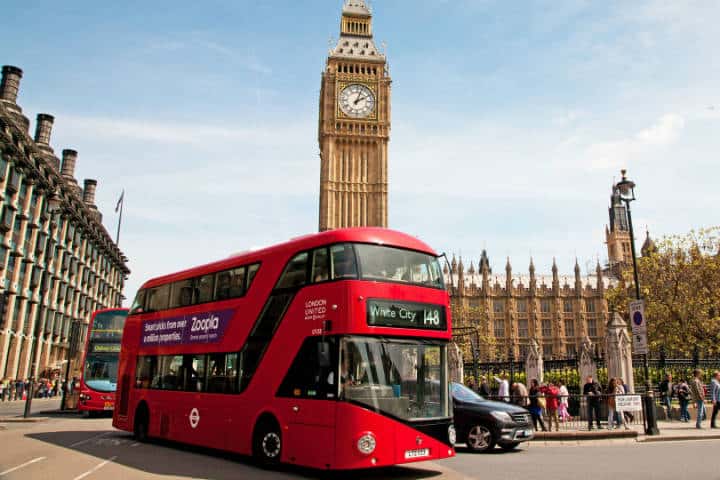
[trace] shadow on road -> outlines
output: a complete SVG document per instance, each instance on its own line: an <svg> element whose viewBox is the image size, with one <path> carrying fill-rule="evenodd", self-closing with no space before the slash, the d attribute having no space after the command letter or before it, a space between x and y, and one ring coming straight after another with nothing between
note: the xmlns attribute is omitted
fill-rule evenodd
<svg viewBox="0 0 720 480"><path fill-rule="evenodd" d="M154 440L149 443L138 444L129 433L112 430L80 431L37 432L25 436L86 455L92 455L103 461L115 456L113 463L151 474L184 477L226 480L241 478L266 479L316 479L325 480L341 478L351 480L370 478L374 480L393 479L428 479L442 475L441 471L425 468L401 466L356 471L328 472L287 465L281 466L274 470L266 470L254 465L252 458L228 452L176 443L163 440Z"/></svg>

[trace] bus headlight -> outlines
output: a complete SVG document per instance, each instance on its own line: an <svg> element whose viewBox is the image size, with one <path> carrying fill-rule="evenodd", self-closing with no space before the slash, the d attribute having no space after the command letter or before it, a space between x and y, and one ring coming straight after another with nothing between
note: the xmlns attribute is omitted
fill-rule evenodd
<svg viewBox="0 0 720 480"><path fill-rule="evenodd" d="M456 442L456 432L455 428L453 424L451 424L448 428L448 436L450 444L454 446Z"/></svg>
<svg viewBox="0 0 720 480"><path fill-rule="evenodd" d="M369 455L375 450L376 446L376 441L375 437L371 432L367 432L362 435L357 441L356 445L359 452L365 455Z"/></svg>
<svg viewBox="0 0 720 480"><path fill-rule="evenodd" d="M91 399L90 395L85 394L81 394L80 393L79 398L82 401L86 401Z"/></svg>

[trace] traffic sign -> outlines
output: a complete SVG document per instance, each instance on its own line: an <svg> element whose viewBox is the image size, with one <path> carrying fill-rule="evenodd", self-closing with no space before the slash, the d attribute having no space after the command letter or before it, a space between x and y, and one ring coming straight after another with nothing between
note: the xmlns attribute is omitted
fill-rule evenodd
<svg viewBox="0 0 720 480"><path fill-rule="evenodd" d="M635 300L630 302L629 307L633 341L633 351L637 354L648 354L647 337L647 325L644 313L644 300Z"/></svg>

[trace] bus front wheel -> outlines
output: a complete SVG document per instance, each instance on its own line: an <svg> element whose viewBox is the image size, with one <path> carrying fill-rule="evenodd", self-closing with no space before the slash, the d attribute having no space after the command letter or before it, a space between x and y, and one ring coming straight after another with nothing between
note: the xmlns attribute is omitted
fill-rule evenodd
<svg viewBox="0 0 720 480"><path fill-rule="evenodd" d="M136 440L140 442L145 442L148 440L149 422L149 413L147 408L145 404L142 404L138 409L135 414L134 421L134 426L133 433Z"/></svg>
<svg viewBox="0 0 720 480"><path fill-rule="evenodd" d="M253 440L253 455L261 465L268 467L275 466L280 463L282 448L282 437L279 425L274 419L264 419L256 427Z"/></svg>

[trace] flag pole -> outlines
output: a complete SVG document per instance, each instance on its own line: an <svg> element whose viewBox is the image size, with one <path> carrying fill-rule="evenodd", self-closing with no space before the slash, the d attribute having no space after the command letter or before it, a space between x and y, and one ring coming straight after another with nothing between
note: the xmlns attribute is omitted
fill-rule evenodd
<svg viewBox="0 0 720 480"><path fill-rule="evenodd" d="M116 212L118 207L119 207L119 216L117 229L116 240L116 246L119 246L120 229L121 229L122 216L124 204L124 189L123 191L117 206L116 208Z"/></svg>

